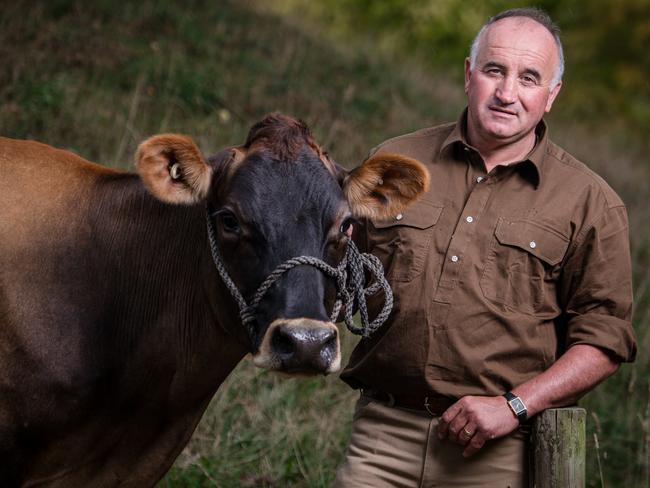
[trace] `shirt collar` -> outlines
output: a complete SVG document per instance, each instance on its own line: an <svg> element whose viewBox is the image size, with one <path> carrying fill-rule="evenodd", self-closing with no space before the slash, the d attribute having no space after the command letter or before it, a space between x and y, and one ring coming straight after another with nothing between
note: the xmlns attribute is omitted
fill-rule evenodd
<svg viewBox="0 0 650 488"><path fill-rule="evenodd" d="M532 165L533 171L521 171L527 175L530 175L531 181L537 189L541 181L541 177L548 141L547 126L543 118L535 128L536 140L535 146L521 162L513 164L523 169ZM441 147L441 153L448 148L452 150L454 146L473 147L467 141L466 135L467 121L467 107L461 114L452 131L446 138Z"/></svg>

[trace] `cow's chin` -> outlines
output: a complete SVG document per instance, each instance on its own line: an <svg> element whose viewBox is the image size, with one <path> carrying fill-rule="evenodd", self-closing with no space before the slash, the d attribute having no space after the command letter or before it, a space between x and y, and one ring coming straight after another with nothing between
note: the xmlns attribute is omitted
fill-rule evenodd
<svg viewBox="0 0 650 488"><path fill-rule="evenodd" d="M319 321L305 318L295 319L276 319L269 326L264 336L258 352L252 355L254 365L261 368L293 376L308 376L333 373L339 370L341 362L338 330L332 322Z"/></svg>

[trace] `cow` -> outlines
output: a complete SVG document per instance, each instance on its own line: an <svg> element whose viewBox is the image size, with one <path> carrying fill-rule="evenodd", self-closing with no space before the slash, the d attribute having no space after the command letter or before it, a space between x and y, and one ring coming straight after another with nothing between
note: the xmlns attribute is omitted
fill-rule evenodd
<svg viewBox="0 0 650 488"><path fill-rule="evenodd" d="M311 256L334 266L341 260L349 241L354 218L387 218L398 213L427 189L428 174L422 163L399 156L374 156L347 173L323 151L302 122L276 112L252 127L244 144L227 148L206 159L190 137L173 134L156 135L141 143L136 153L137 174L108 168L87 161L70 152L35 142L0 138L0 486L101 487L109 486L150 487L165 474L189 439L219 385L247 353L259 367L296 374L326 374L338 370L340 359L337 330L328 309L336 292L331 279L312 266L294 266L274 282L243 325L242 311L225 281L230 279L243 299L250 301L261 283L278 265L296 256ZM212 259L210 229L227 274L221 275Z"/></svg>

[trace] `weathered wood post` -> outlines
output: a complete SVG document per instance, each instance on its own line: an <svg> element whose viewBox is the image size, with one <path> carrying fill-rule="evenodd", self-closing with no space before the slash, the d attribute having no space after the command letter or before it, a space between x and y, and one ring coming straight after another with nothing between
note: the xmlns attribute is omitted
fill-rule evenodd
<svg viewBox="0 0 650 488"><path fill-rule="evenodd" d="M586 445L586 411L581 408L548 409L534 418L531 436L530 476L529 483L530 488L584 488L586 483L585 467Z"/></svg>

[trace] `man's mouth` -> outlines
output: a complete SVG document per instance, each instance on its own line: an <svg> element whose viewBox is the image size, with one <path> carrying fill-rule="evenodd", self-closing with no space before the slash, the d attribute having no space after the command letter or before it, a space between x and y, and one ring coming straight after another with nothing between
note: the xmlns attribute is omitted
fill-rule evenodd
<svg viewBox="0 0 650 488"><path fill-rule="evenodd" d="M488 107L490 111L497 112L500 114L512 116L516 116L518 112L502 107L493 105Z"/></svg>

